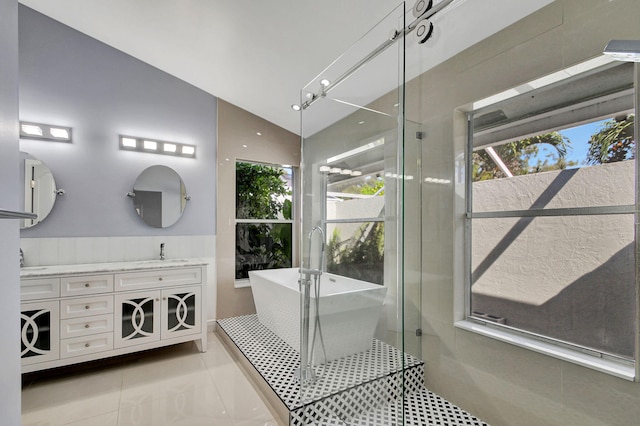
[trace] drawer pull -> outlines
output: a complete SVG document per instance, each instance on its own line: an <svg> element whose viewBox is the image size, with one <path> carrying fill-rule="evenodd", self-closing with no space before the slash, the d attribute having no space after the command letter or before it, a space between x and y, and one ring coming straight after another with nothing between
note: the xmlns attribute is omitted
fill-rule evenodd
<svg viewBox="0 0 640 426"><path fill-rule="evenodd" d="M90 326L89 324L85 324L85 326L83 326L87 329L91 327Z"/></svg>
<svg viewBox="0 0 640 426"><path fill-rule="evenodd" d="M88 306L87 304L85 307L85 310L89 310L90 308L89 304Z"/></svg>
<svg viewBox="0 0 640 426"><path fill-rule="evenodd" d="M85 345L83 345L87 348L90 347L90 343L85 343Z"/></svg>
<svg viewBox="0 0 640 426"><path fill-rule="evenodd" d="M159 281L163 281L163 277L159 277Z"/></svg>
<svg viewBox="0 0 640 426"><path fill-rule="evenodd" d="M85 285L85 288L89 288L90 287L90 283L85 283L84 287Z"/></svg>

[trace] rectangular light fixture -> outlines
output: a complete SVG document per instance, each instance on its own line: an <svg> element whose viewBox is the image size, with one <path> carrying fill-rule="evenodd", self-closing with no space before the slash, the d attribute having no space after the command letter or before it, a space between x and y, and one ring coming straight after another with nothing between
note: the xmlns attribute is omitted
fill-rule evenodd
<svg viewBox="0 0 640 426"><path fill-rule="evenodd" d="M152 153L182 157L195 158L196 154L196 149L194 145L163 141L152 139L121 135L119 137L119 146L121 150L125 150Z"/></svg>
<svg viewBox="0 0 640 426"><path fill-rule="evenodd" d="M33 139L51 141L70 142L72 141L71 132L71 128L69 127L28 122L24 122L20 121L20 138Z"/></svg>
<svg viewBox="0 0 640 426"><path fill-rule="evenodd" d="M605 47L603 53L617 60L628 62L640 62L640 40L611 40Z"/></svg>

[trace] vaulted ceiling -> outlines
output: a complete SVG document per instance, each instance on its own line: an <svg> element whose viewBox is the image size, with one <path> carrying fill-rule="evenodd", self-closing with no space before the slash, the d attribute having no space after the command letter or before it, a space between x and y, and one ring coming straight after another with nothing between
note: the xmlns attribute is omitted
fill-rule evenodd
<svg viewBox="0 0 640 426"><path fill-rule="evenodd" d="M289 107L299 101L301 88L402 2L395 0L131 0L19 0L25 5L198 87L295 133L299 133L299 115ZM415 76L547 4L553 0L456 0L435 18L438 36L428 52L417 55L407 54L409 77ZM385 88L370 84L371 96L384 94ZM406 5L410 17L414 2L410 0ZM408 49L418 49L416 42L406 44Z"/></svg>

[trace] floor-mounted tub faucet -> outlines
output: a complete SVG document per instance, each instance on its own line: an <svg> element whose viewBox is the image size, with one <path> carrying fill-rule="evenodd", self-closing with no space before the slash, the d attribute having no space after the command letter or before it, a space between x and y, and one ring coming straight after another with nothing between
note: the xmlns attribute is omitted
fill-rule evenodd
<svg viewBox="0 0 640 426"><path fill-rule="evenodd" d="M165 260L165 256L164 249L165 245L166 244L162 243L160 245L160 260Z"/></svg>

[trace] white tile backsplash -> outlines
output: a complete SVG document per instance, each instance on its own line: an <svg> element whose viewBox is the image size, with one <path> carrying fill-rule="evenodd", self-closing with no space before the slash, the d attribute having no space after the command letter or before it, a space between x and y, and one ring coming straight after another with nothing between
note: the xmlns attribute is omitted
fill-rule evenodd
<svg viewBox="0 0 640 426"><path fill-rule="evenodd" d="M141 237L102 237L62 238L21 238L21 247L24 253L26 266L41 266L48 265L94 263L148 260L159 258L161 242L165 244L165 255L167 259L178 258L215 258L215 235L198 235L196 236L163 236Z"/></svg>
<svg viewBox="0 0 640 426"><path fill-rule="evenodd" d="M44 238L39 240L39 259L40 265L50 265L59 264L59 258L58 253L59 253L57 240L52 238ZM26 259L26 252L25 255L25 264L31 266Z"/></svg>

